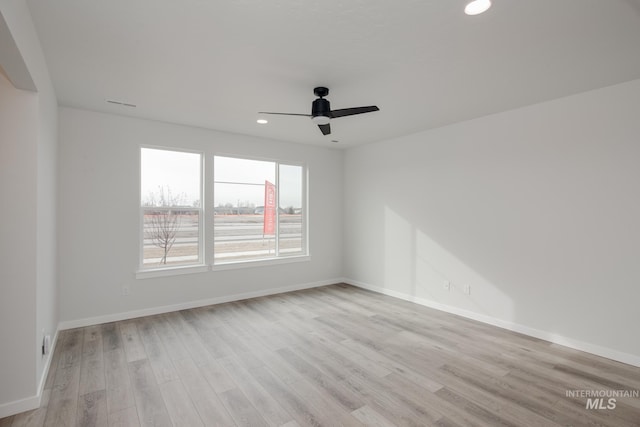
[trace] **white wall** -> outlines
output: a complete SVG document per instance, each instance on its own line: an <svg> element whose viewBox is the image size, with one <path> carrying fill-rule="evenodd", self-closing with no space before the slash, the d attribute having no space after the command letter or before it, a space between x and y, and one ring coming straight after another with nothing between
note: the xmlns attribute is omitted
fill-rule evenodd
<svg viewBox="0 0 640 427"><path fill-rule="evenodd" d="M38 406L50 357L40 355L43 332L55 336L58 322L57 304L56 177L57 153L57 102L40 44L26 3L22 1L2 1L0 5L2 45L0 59L9 79L38 92L28 92L16 89L1 75L0 111L1 173L0 196L4 202L1 239L0 243L2 284L0 302L2 317L0 328L2 342L0 372L0 417L16 412Z"/></svg>
<svg viewBox="0 0 640 427"><path fill-rule="evenodd" d="M37 173L37 250L36 254L37 264L37 286L36 295L37 299L35 347L40 351L44 336L49 334L53 340L56 334L59 320L58 287L58 269L57 210L58 188L57 175L58 155L58 110L57 101L51 85L42 85L42 89L38 91L38 118ZM37 375L40 381L45 381L47 357L37 357Z"/></svg>
<svg viewBox="0 0 640 427"><path fill-rule="evenodd" d="M278 288L332 281L342 276L341 234L342 230L342 153L332 149L271 141L195 128L68 108L60 108L60 186L59 213L61 316L65 326L75 325L112 318L118 314L136 312L247 293L258 293ZM307 162L309 168L310 238L311 261L280 265L136 280L134 274L138 266L139 232L139 148L142 144L202 150L210 159L214 152ZM131 296L121 296L122 285L131 287Z"/></svg>
<svg viewBox="0 0 640 427"><path fill-rule="evenodd" d="M0 382L0 404L15 401L35 394L36 374L36 354L33 346L36 324L36 271L34 263L37 237L36 232L36 142L37 132L35 127L20 125L24 123L34 123L37 119L37 97L34 93L16 90L4 76L0 73L0 197L3 203L0 225L0 341L7 344L1 345Z"/></svg>
<svg viewBox="0 0 640 427"><path fill-rule="evenodd" d="M640 341L635 330L640 322L640 263L638 257L640 206L640 80L635 81L387 141L348 150L345 157L345 274L351 282L567 344L640 365ZM443 289L443 280L451 281L453 288L449 293ZM471 285L471 295L464 295L464 284Z"/></svg>

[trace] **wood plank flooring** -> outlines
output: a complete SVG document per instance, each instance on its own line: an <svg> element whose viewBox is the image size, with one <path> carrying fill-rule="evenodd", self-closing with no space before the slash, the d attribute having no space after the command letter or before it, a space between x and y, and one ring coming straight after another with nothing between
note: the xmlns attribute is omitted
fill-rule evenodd
<svg viewBox="0 0 640 427"><path fill-rule="evenodd" d="M616 398L616 409L586 409L587 397L567 397L567 391L640 390L640 369L347 285L342 284L71 330L61 331L52 361L41 408L0 420L0 427L33 426L363 426L640 426L640 398Z"/></svg>

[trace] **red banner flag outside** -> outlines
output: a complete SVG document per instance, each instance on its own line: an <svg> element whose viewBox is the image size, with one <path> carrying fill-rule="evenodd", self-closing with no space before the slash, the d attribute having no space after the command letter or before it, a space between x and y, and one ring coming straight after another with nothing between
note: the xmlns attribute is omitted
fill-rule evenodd
<svg viewBox="0 0 640 427"><path fill-rule="evenodd" d="M263 228L263 235L275 235L276 209L276 186L268 181L265 181L265 190Z"/></svg>

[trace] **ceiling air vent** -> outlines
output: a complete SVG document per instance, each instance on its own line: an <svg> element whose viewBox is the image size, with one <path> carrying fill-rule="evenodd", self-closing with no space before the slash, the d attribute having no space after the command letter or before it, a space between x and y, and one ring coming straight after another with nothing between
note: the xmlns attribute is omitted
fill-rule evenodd
<svg viewBox="0 0 640 427"><path fill-rule="evenodd" d="M136 108L136 105L134 104L129 103L115 100L107 99L106 102L109 103L113 104L118 105L129 107Z"/></svg>

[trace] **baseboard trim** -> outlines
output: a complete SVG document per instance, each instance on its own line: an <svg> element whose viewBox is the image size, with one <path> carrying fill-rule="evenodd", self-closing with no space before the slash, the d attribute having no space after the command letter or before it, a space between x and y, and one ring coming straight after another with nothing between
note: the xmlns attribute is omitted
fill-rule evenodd
<svg viewBox="0 0 640 427"><path fill-rule="evenodd" d="M348 278L343 278L342 282L367 290L408 301L421 305L488 324L560 345L635 366L640 368L640 356L623 352L574 339L554 333L537 329L485 315L443 304L424 298L418 297L388 289L382 288Z"/></svg>
<svg viewBox="0 0 640 427"><path fill-rule="evenodd" d="M0 418L8 417L19 413L35 409L40 406L41 399L41 395L35 395L22 399L6 403L0 404Z"/></svg>
<svg viewBox="0 0 640 427"><path fill-rule="evenodd" d="M165 313L194 308L210 305L242 300L247 299L318 287L339 283L343 280L340 278L336 279L300 284L249 292L217 297L208 299L198 300L182 303L137 310L87 318L63 321L59 325L59 329L63 330L100 324Z"/></svg>
<svg viewBox="0 0 640 427"><path fill-rule="evenodd" d="M10 402L0 404L0 418L8 417L16 414L35 409L40 408L44 388L50 367L53 354L57 343L58 332L56 330L49 355L39 382L38 391L36 395Z"/></svg>

